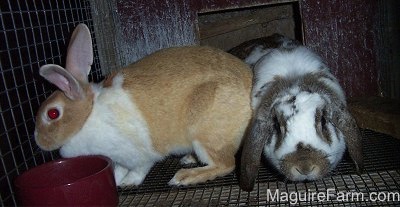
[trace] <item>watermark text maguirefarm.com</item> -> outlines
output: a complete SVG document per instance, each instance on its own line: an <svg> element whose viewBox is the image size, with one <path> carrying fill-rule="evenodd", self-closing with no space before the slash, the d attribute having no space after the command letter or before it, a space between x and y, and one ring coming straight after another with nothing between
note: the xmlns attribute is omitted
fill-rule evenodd
<svg viewBox="0 0 400 207"><path fill-rule="evenodd" d="M359 192L338 191L333 188L329 188L325 191L319 191L319 192L308 190L310 191L290 192L280 191L279 189L273 190L267 189L267 200L273 202L288 202L291 204L296 204L300 202L306 202L310 201L313 202L336 201L342 202L351 201L370 201L374 202L393 201L400 201L400 192L371 192L367 193Z"/></svg>

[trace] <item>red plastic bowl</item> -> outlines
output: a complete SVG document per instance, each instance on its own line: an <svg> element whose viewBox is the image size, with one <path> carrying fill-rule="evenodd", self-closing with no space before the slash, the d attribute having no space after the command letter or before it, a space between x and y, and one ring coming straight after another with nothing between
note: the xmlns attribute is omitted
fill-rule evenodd
<svg viewBox="0 0 400 207"><path fill-rule="evenodd" d="M42 164L23 173L17 177L14 183L17 197L19 204L26 206L30 205L39 206L49 205L66 206L86 206L90 205L95 206L116 206L118 203L118 195L113 173L113 169L112 162L109 158L101 156L80 156L80 157L61 159Z"/></svg>

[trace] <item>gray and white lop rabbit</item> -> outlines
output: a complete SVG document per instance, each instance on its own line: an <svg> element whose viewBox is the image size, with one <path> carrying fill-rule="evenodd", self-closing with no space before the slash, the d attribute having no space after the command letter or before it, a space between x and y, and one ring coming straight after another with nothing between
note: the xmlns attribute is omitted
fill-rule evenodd
<svg viewBox="0 0 400 207"><path fill-rule="evenodd" d="M261 156L263 152L272 165L288 179L294 181L316 180L321 178L335 168L340 161L347 147L350 155L359 172L363 168L362 145L362 138L358 126L346 107L345 93L335 78L319 56L306 47L291 39L279 35L275 35L267 40L274 41L265 45L278 45L274 48L266 48L262 46L254 47L244 61L253 66L253 73L252 106L254 113L247 135L244 139L241 161L241 169L240 184L243 190L252 191L257 174Z"/></svg>

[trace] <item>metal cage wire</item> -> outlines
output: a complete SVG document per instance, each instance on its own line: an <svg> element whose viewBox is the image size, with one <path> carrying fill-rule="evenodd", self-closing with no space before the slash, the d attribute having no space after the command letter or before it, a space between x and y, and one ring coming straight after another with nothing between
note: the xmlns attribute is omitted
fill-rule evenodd
<svg viewBox="0 0 400 207"><path fill-rule="evenodd" d="M163 162L155 165L142 185L132 188L128 187L119 188L120 200L120 206L267 206L289 206L293 205L310 206L356 206L400 206L399 194L400 184L400 157L397 153L400 146L400 140L383 134L368 130L362 130L364 145L365 166L364 173L357 175L348 154L335 170L323 179L312 182L291 182L284 179L264 160L259 171L255 189L250 193L240 190L236 173L231 174L203 184L185 187L171 187L166 184L181 167L194 167L181 165L178 158L170 157ZM370 199L369 195L375 193L385 195L385 193L395 193L393 198L382 199L376 202ZM269 195L274 195L277 189L279 193L296 194L298 197L291 200L279 199ZM315 197L300 198L305 194L319 193L332 196L328 199L320 200ZM346 193L352 194L357 197L347 199L341 199L341 195Z"/></svg>
<svg viewBox="0 0 400 207"><path fill-rule="evenodd" d="M1 117L0 132L1 136L0 149L0 202L1 206L17 205L13 191L13 179L22 172L40 164L58 158L57 152L53 153L43 152L36 146L33 137L35 114L39 106L51 93L55 88L38 75L39 67L47 63L64 64L67 44L73 28L79 23L85 23L91 28L94 45L95 58L90 79L97 81L102 78L98 56L89 1L74 0L54 1L39 0L35 1L5 0L0 2L0 52L1 56L0 67L0 104ZM268 192L274 192L277 188L281 192L322 192L332 188L337 192L361 192L367 194L371 192L399 192L400 186L400 158L397 154L400 146L400 141L391 137L363 129L365 156L365 173L358 175L354 172L352 162L346 158L331 175L315 182L299 183L286 182L270 167L264 163L259 172L255 190L249 193L239 190L237 174L233 173L224 177L198 185L185 187L171 187L166 184L180 167L193 167L180 165L178 158L171 157L155 165L143 184L137 187L129 188L119 188L120 206L248 206L267 205L278 206L295 204L288 201L280 200L272 200L268 198ZM310 200L302 201L294 205L311 206L315 205L330 206L378 205L393 206L400 205L397 200L377 202L367 201L351 201L340 202L333 199L322 203Z"/></svg>
<svg viewBox="0 0 400 207"><path fill-rule="evenodd" d="M55 88L38 75L39 66L49 63L64 65L67 43L73 29L78 23L85 22L93 32L89 2L77 0L59 1L23 1L5 0L0 2L0 49L1 59L0 64L1 70L0 75L1 129L0 156L1 166L0 185L1 205L16 205L12 184L15 177L22 172L32 167L56 158L58 153L49 153L43 152L34 144L33 135L35 114L39 106L51 93ZM97 80L101 79L100 67L97 54L95 58L90 79ZM95 54L97 50L94 44Z"/></svg>

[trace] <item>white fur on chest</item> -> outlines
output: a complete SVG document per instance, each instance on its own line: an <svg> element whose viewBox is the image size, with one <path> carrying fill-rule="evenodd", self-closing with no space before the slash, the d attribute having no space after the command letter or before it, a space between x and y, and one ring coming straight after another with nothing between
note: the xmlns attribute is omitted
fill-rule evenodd
<svg viewBox="0 0 400 207"><path fill-rule="evenodd" d="M154 162L162 158L153 148L147 124L142 115L136 106L131 96L122 89L122 85L123 79L122 75L117 75L114 79L112 87L104 88L100 86L94 85L92 87L95 93L94 103L92 112L81 130L76 134L61 148L60 152L63 157L70 157L82 155L87 155L98 154L110 157L114 161L128 168L133 168L141 163Z"/></svg>

